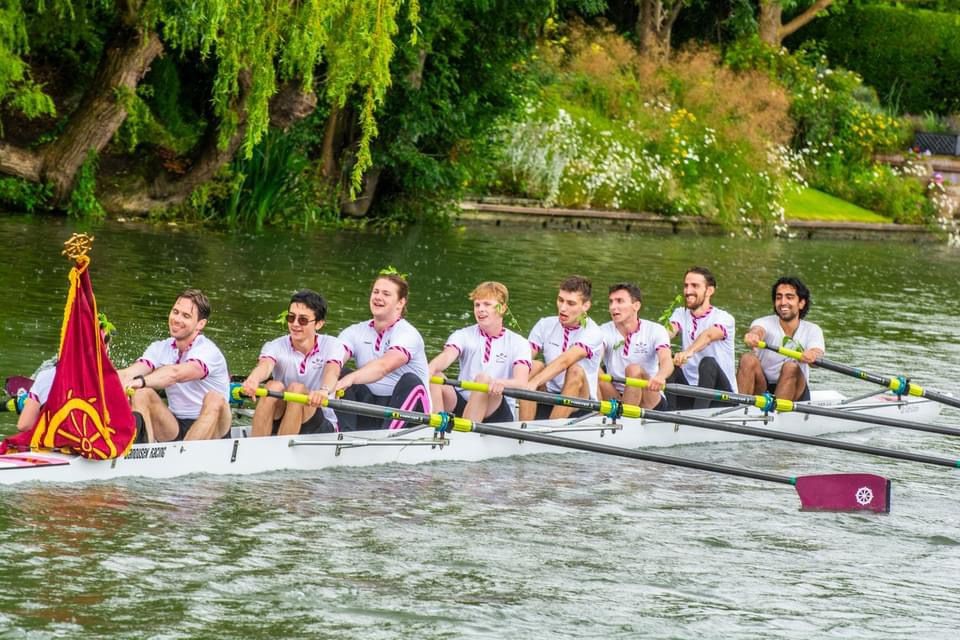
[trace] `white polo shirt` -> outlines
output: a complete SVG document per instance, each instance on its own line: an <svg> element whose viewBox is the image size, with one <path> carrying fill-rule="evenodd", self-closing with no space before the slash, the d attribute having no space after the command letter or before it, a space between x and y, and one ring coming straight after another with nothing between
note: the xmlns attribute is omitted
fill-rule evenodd
<svg viewBox="0 0 960 640"><path fill-rule="evenodd" d="M344 344L336 337L318 333L312 350L306 354L296 350L289 335L277 338L263 344L259 358L272 360L274 364L272 376L286 387L293 383L301 383L309 390L316 390L321 386L323 370L327 363L333 362L342 367L344 355ZM323 407L323 414L332 424L337 425L337 419L333 410L328 407Z"/></svg>
<svg viewBox="0 0 960 640"><path fill-rule="evenodd" d="M373 320L357 323L344 329L339 336L345 347L344 362L352 357L356 362L358 368L385 355L389 350L397 350L406 357L407 362L377 381L366 384L372 393L379 396L390 396L401 376L408 372L412 372L422 381L425 389L429 389L429 374L423 339L417 330L405 319L401 318L382 333L376 331Z"/></svg>
<svg viewBox="0 0 960 640"><path fill-rule="evenodd" d="M156 341L149 346L138 361L146 364L152 371L162 366L198 362L203 368L205 375L200 379L174 384L165 389L169 410L179 419L196 419L199 415L204 396L211 391L219 393L229 402L229 375L225 357L213 341L200 333L183 354L180 353L173 338Z"/></svg>
<svg viewBox="0 0 960 640"><path fill-rule="evenodd" d="M603 364L606 372L612 376L625 377L627 365L640 365L651 378L659 371L658 351L662 349L670 350L670 336L662 325L648 321L640 320L638 328L627 336L621 334L613 321L608 322L600 327L603 336L604 346ZM621 394L624 389L624 384L614 382L614 386Z"/></svg>
<svg viewBox="0 0 960 640"><path fill-rule="evenodd" d="M590 388L590 398L596 400L599 369L603 348L603 336L598 325L591 319L587 319L585 326L577 326L571 329L563 326L556 315L540 319L533 328L529 336L530 345L534 353L543 351L544 361L548 364L574 346L581 346L587 355L577 363L584 369ZM559 393L562 389L566 372L562 372L546 383L546 389L554 393Z"/></svg>
<svg viewBox="0 0 960 640"><path fill-rule="evenodd" d="M786 337L777 315L769 315L754 320L750 326L760 326L765 330L764 342L775 347L783 347L801 352L813 348L818 348L825 352L825 344L823 332L818 325L801 319L797 328L792 337ZM809 381L809 365L803 362L799 362L768 349L756 349L765 377L770 384L779 381L780 373L783 363L787 360L798 362L804 376L805 380Z"/></svg>
<svg viewBox="0 0 960 640"><path fill-rule="evenodd" d="M45 404L48 398L56 372L56 366L51 366L41 370L37 373L33 383L28 393L28 397L33 399L41 405Z"/></svg>
<svg viewBox="0 0 960 640"><path fill-rule="evenodd" d="M519 364L531 368L532 354L529 342L524 337L504 327L499 334L492 336L484 332L477 324L453 332L444 345L456 348L459 354L459 371L458 380L465 381L475 380L478 374L483 373L494 379L508 379L512 377L514 367ZM464 390L457 391L465 397L469 397L471 392Z"/></svg>
<svg viewBox="0 0 960 640"><path fill-rule="evenodd" d="M690 385L697 386L699 379L698 367L701 360L706 357L713 357L727 378L733 390L737 391L734 348L735 324L734 318L727 312L715 307L711 307L702 316L696 316L687 308L676 308L670 318L671 324L677 329L682 337L682 350L687 349L699 335L712 327L719 327L723 333L723 338L712 342L704 349L690 357L681 368Z"/></svg>

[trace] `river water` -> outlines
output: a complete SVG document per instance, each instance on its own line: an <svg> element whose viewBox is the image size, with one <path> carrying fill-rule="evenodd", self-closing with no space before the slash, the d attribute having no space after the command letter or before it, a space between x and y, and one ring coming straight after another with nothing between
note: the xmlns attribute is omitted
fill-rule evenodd
<svg viewBox="0 0 960 640"><path fill-rule="evenodd" d="M892 513L885 515L801 513L793 489L780 485L580 453L465 463L335 470L321 474L277 473L241 478L196 476L171 481L137 480L82 486L19 486L0 490L0 638L507 638L956 638L956 577L960 572L960 471L787 443L759 442L672 447L667 453L788 475L835 472L875 472L894 479ZM388 236L350 233L245 235L112 223L96 227L91 271L99 305L120 329L112 355L121 366L136 358L149 341L165 335L165 316L178 290L191 285L206 289L215 308L206 333L223 348L234 372L252 368L261 343L286 330L272 322L294 289L309 285L330 299L329 331L365 318L368 286L378 269L389 264L411 274L410 319L423 333L432 356L451 331L471 322L467 292L480 280L498 279L510 286L513 312L524 331L552 311L558 280L575 271L595 279L595 320L606 320L606 285L622 279L638 280L646 295L645 317L656 318L678 291L685 267L701 263L714 269L720 284L714 303L734 313L741 333L754 317L770 312L769 284L784 272L800 275L814 292L810 319L824 326L830 358L884 374L905 373L928 388L960 393L960 330L955 319L960 253L939 245L903 245L892 242L818 242L573 233L538 229L472 228ZM56 349L69 265L59 250L76 225L56 218L0 217L0 267L6 302L0 309L0 375L28 374ZM932 434L880 428L843 436L856 442L958 458L960 441ZM813 382L857 395L869 384L817 370ZM938 421L960 425L960 413L946 409ZM0 431L12 430L12 416L0 414Z"/></svg>

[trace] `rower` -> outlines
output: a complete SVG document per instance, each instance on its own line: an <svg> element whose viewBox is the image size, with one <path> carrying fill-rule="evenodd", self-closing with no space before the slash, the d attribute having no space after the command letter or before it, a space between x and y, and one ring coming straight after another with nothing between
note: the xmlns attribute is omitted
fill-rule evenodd
<svg viewBox="0 0 960 640"><path fill-rule="evenodd" d="M131 402L134 411L143 417L151 441L193 440L219 438L228 434L230 429L229 390L229 376L225 357L213 342L201 333L207 323L211 309L207 296L197 289L186 289L177 298L168 316L170 338L153 342L135 363L118 372L123 387L135 390ZM165 390L169 407L157 394L160 389Z"/></svg>
<svg viewBox="0 0 960 640"><path fill-rule="evenodd" d="M636 284L627 282L613 284L609 289L608 300L611 320L600 327L604 343L603 367L608 374L619 379L627 377L648 380L646 388L626 386L621 382L600 381L599 388L603 400L617 400L648 409L667 410L667 402L663 392L667 379L674 370L669 334L661 324L640 319L639 314L642 307L642 292Z"/></svg>
<svg viewBox="0 0 960 640"><path fill-rule="evenodd" d="M336 383L334 391L344 390L343 399L352 400L415 411L430 412L429 379L424 342L420 334L404 317L408 302L409 286L405 277L391 267L381 271L372 286L369 301L372 320L355 323L338 335L345 347L344 364L353 357L358 369L347 373ZM404 422L396 420L372 418L339 411L337 415L341 431L404 427Z"/></svg>
<svg viewBox="0 0 960 640"><path fill-rule="evenodd" d="M729 313L712 305L711 300L717 288L717 282L710 270L704 267L694 266L685 273L683 289L684 307L675 309L670 318L671 329L670 338L681 335L681 350L674 354L675 369L667 382L735 392L734 349L735 321ZM668 393L667 395L672 409L702 408L713 405L710 400L693 399Z"/></svg>
<svg viewBox="0 0 960 640"><path fill-rule="evenodd" d="M318 333L324 326L328 308L327 302L322 295L309 289L303 289L292 294L285 317L289 334L264 343L257 363L243 383L242 393L255 398L256 389L265 381L267 390L280 392L311 393L311 404L289 403L270 396L258 398L252 421L252 436L288 435L335 432L338 419L332 409L318 407L335 386L342 367L343 345L337 337Z"/></svg>
<svg viewBox="0 0 960 640"><path fill-rule="evenodd" d="M443 410L473 421L508 422L516 419L514 407L502 394L504 387L524 387L528 381L532 357L529 342L522 336L504 327L504 316L507 312L509 294L506 286L498 282L489 281L478 284L468 297L472 301L476 324L456 331L447 339L443 351L429 363L430 376L439 375L455 361L459 360L458 380L485 383L489 385L489 393L472 392L441 384L430 384L431 397L435 411Z"/></svg>
<svg viewBox="0 0 960 640"><path fill-rule="evenodd" d="M539 389L570 396L596 400L599 368L603 347L603 337L597 324L586 315L591 305L592 287L590 279L572 274L561 283L556 301L558 315L541 318L530 332L529 341L534 355L542 353L543 361L533 361L530 378L526 386L533 391ZM574 407L539 404L529 400L520 400L520 420L567 418L574 414Z"/></svg>
<svg viewBox="0 0 960 640"><path fill-rule="evenodd" d="M819 326L804 319L809 311L811 303L809 290L802 281L795 277L782 277L774 283L771 291L774 313L754 320L744 338L744 343L753 350L743 354L740 359L737 380L740 391L746 394L772 393L778 398L789 400L809 400L809 365L824 355L825 345L823 332ZM802 352L802 363L768 349L757 349L760 341L780 347Z"/></svg>
<svg viewBox="0 0 960 640"><path fill-rule="evenodd" d="M19 415L16 428L21 432L31 430L36 425L51 390L57 369L57 359L43 364L36 374L28 390L24 391L23 403L18 407ZM108 319L105 313L99 313L98 318L101 337L109 356L110 343L116 328ZM147 442L146 430L142 426L142 422L138 421L138 430L135 443Z"/></svg>

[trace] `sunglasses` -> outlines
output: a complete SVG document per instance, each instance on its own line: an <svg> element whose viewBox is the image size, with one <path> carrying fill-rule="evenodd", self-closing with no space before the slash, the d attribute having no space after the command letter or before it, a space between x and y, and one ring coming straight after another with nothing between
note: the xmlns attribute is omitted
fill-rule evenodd
<svg viewBox="0 0 960 640"><path fill-rule="evenodd" d="M286 317L287 324L292 324L295 322L301 326L305 326L316 321L315 319L312 319L305 316L298 316L293 313L288 313Z"/></svg>

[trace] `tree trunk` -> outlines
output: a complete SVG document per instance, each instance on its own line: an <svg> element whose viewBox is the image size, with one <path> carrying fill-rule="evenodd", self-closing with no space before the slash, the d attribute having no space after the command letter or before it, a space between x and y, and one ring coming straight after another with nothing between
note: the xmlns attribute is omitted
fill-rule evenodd
<svg viewBox="0 0 960 640"><path fill-rule="evenodd" d="M103 198L105 208L114 213L139 214L182 203L200 186L213 179L223 166L231 161L243 142L246 131L246 113L245 104L250 84L249 74L245 72L239 76L240 93L234 107L237 114L238 127L225 146L221 146L218 134L213 128L207 133L189 170L177 178L172 178L170 174L162 174L149 187L131 192L106 194ZM288 82L279 88L278 93L270 100L270 113L271 125L286 128L309 115L316 107L318 97L311 91L303 91L300 83Z"/></svg>
<svg viewBox="0 0 960 640"><path fill-rule="evenodd" d="M641 54L655 60L663 60L669 57L671 52L671 45L672 29L682 9L685 5L686 0L638 0L639 10L636 26L638 38L638 48Z"/></svg>
<svg viewBox="0 0 960 640"><path fill-rule="evenodd" d="M791 20L780 28L780 37L781 41L813 20L833 3L833 0L817 0L803 12Z"/></svg>
<svg viewBox="0 0 960 640"><path fill-rule="evenodd" d="M760 0L760 11L758 28L760 40L776 47L781 46L781 34L780 34L782 14L782 7L779 0Z"/></svg>
<svg viewBox="0 0 960 640"><path fill-rule="evenodd" d="M61 202L71 190L77 172L86 160L89 151L100 152L108 144L127 116L127 112L118 93L133 92L153 61L164 49L156 33L128 32L117 34L116 40L107 48L91 87L70 119L64 132L43 150L43 168L40 176L52 185L54 201Z"/></svg>
<svg viewBox="0 0 960 640"><path fill-rule="evenodd" d="M127 116L126 109L118 93L133 92L155 58L163 52L163 46L157 34L121 28L105 51L94 80L78 107L70 116L65 130L55 140L36 151L16 147L0 143L0 172L35 182L47 181L53 186L53 204L61 203L72 189L76 174L85 161L90 150L99 153L108 144Z"/></svg>

